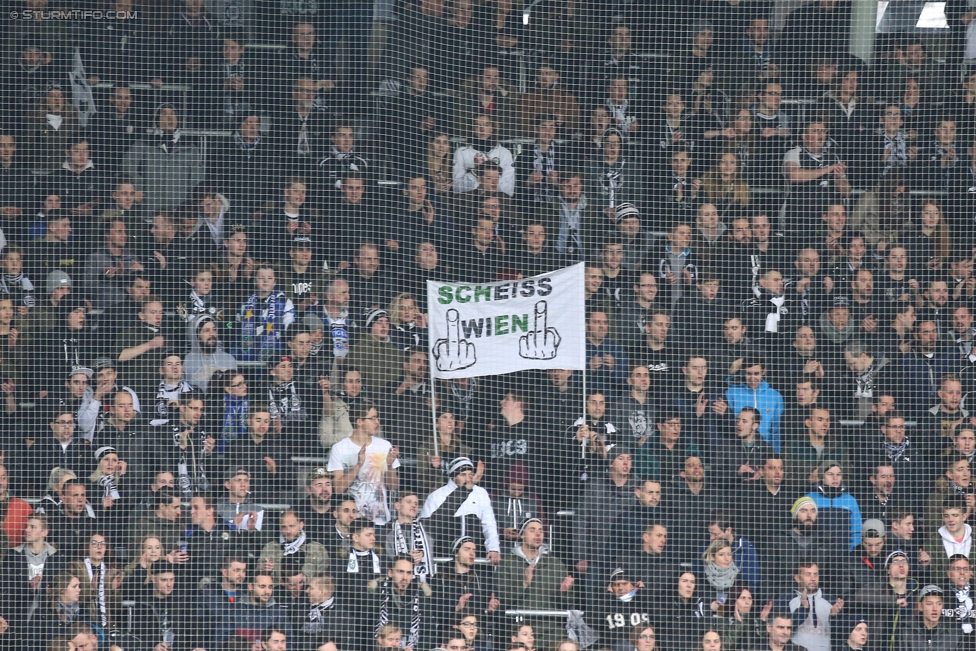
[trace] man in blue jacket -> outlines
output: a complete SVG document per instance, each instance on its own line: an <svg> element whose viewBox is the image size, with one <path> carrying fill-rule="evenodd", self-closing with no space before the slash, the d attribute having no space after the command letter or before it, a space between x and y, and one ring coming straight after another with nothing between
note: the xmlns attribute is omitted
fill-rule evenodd
<svg viewBox="0 0 976 651"><path fill-rule="evenodd" d="M726 392L726 399L736 417L743 407L749 406L758 410L761 417L759 432L763 439L772 446L777 453L782 451L780 423L784 410L784 401L782 395L771 387L764 379L766 368L764 362L756 359L744 362L745 384L737 383L733 376L728 379L729 388Z"/></svg>

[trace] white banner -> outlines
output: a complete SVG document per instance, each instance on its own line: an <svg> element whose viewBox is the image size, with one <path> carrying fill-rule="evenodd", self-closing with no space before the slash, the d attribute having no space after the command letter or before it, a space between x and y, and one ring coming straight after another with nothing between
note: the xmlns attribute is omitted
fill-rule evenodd
<svg viewBox="0 0 976 651"><path fill-rule="evenodd" d="M585 366L584 264L580 263L554 272L524 279L480 284L427 281L431 371L434 378L459 378L495 375L530 369L560 369L583 370Z"/></svg>

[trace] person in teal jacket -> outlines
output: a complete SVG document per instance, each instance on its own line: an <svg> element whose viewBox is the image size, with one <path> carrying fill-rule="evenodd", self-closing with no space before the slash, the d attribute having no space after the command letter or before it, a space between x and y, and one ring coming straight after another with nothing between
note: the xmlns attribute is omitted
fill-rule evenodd
<svg viewBox="0 0 976 651"><path fill-rule="evenodd" d="M765 364L759 360L748 360L744 363L745 383L740 383L735 376L726 379L729 386L726 392L726 400L731 408L733 414L737 417L742 408L749 406L757 409L761 416L759 432L763 439L772 446L777 453L781 453L782 447L780 423L784 410L784 401L782 395L774 389L763 379L766 371Z"/></svg>
<svg viewBox="0 0 976 651"><path fill-rule="evenodd" d="M840 463L831 460L827 460L821 465L819 474L820 480L816 489L806 495L814 500L818 508L818 519L822 525L828 526L837 520L830 517L831 510L838 511L847 511L849 515L849 551L861 543L862 521L861 512L857 501L847 490L843 483L843 472Z"/></svg>

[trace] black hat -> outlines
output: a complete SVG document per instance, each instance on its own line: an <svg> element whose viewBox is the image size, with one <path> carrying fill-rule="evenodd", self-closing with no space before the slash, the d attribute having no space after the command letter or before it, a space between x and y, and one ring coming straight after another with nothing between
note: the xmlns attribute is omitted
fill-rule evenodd
<svg viewBox="0 0 976 651"><path fill-rule="evenodd" d="M456 555L460 549L462 545L468 542L475 543L474 539L469 536L461 536L455 540L452 546L452 555Z"/></svg>
<svg viewBox="0 0 976 651"><path fill-rule="evenodd" d="M518 534L521 536L524 532L528 524L535 522L541 525L543 524L541 519L536 517L531 517L533 518L528 518L521 523L518 530Z"/></svg>
<svg viewBox="0 0 976 651"><path fill-rule="evenodd" d="M240 475L244 475L250 478L250 473L247 468L243 467L234 466L228 470L225 474L225 481L229 481Z"/></svg>
<svg viewBox="0 0 976 651"><path fill-rule="evenodd" d="M609 583L613 583L617 581L625 581L629 582L634 583L633 578L621 567L617 567L610 571L609 576Z"/></svg>
<svg viewBox="0 0 976 651"><path fill-rule="evenodd" d="M928 584L921 588L918 593L918 600L920 601L926 597L932 595L936 595L942 597L944 591L939 586L932 584Z"/></svg>
<svg viewBox="0 0 976 651"><path fill-rule="evenodd" d="M452 478L464 471L473 471L475 467L472 461L466 457L457 457L447 466L446 473Z"/></svg>

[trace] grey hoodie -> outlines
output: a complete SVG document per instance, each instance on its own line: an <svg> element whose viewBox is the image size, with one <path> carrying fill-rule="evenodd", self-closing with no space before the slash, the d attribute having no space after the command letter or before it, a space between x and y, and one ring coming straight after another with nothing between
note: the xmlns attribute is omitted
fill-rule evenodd
<svg viewBox="0 0 976 651"><path fill-rule="evenodd" d="M237 370L237 363L234 357L222 349L219 340L213 353L208 354L201 351L198 333L199 329L208 322L213 322L213 318L208 315L202 315L195 318L190 318L187 323L187 335L190 342L191 350L184 358L184 378L195 388L205 391L214 371Z"/></svg>

